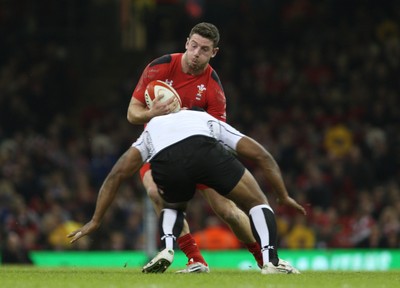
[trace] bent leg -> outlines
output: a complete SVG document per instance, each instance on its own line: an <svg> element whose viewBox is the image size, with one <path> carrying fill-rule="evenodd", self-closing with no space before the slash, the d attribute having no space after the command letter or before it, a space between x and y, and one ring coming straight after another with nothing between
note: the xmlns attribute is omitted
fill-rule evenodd
<svg viewBox="0 0 400 288"><path fill-rule="evenodd" d="M244 243L253 243L256 241L253 236L250 224L249 217L231 201L225 197L224 197L211 188L206 188L208 189L200 190L204 197L208 202L210 206L218 217L227 224L239 240Z"/></svg>
<svg viewBox="0 0 400 288"><path fill-rule="evenodd" d="M250 220L252 227L253 234L260 246L263 257L263 264L265 265L270 262L277 266L279 260L277 250L277 233L275 217L271 207L270 207L266 198L258 184L247 169L240 181L230 193L226 195L227 198L232 200L240 207L250 215Z"/></svg>
<svg viewBox="0 0 400 288"><path fill-rule="evenodd" d="M184 219L184 212L179 210L171 209L165 209L161 210L159 221L159 233L161 238L162 248L165 248L173 250L174 248L174 244L177 238L180 234L182 230Z"/></svg>
<svg viewBox="0 0 400 288"><path fill-rule="evenodd" d="M158 191L158 190L157 186L153 180L151 173L151 169L145 172L145 173L142 180L143 182L144 187L147 193L147 194L151 200L155 211L158 217L159 217L161 212L164 207L164 202Z"/></svg>
<svg viewBox="0 0 400 288"><path fill-rule="evenodd" d="M251 208L255 207L254 206L267 204L268 206L268 201L266 197L259 186L257 182L249 171L246 168L245 172L240 180L232 190L231 192L224 196L231 200L241 209L248 214Z"/></svg>
<svg viewBox="0 0 400 288"><path fill-rule="evenodd" d="M176 238L181 232L184 218L184 214L182 210L170 209L165 208L161 211L159 219L159 232L163 249L148 263L143 267L142 272L145 273L161 273L165 272L172 263L174 259L174 245Z"/></svg>
<svg viewBox="0 0 400 288"><path fill-rule="evenodd" d="M218 217L229 226L232 231L239 240L245 245L248 250L254 257L259 267L261 268L263 264L261 249L258 243L254 237L250 223L249 217L234 203L232 201L221 195L214 190L210 188L205 188L207 189L200 190L204 197L208 202L210 206Z"/></svg>
<svg viewBox="0 0 400 288"><path fill-rule="evenodd" d="M200 251L200 250L190 232L189 226L185 218L183 222L183 227L181 233L177 239L177 243L181 251L184 252L188 259L188 263L194 262L198 262L208 266L205 260ZM143 175L143 184L146 190L147 194L151 200L156 213L159 218L161 213L164 208L164 201L160 195L157 186L154 181L150 169Z"/></svg>
<svg viewBox="0 0 400 288"><path fill-rule="evenodd" d="M278 265L279 260L277 250L277 229L276 225L275 216L271 207L265 204L266 205L259 205L252 208L249 213L250 216L252 229L255 236L260 244L263 260L263 264L270 262L274 265Z"/></svg>
<svg viewBox="0 0 400 288"><path fill-rule="evenodd" d="M164 201L160 195L158 191L157 185L155 183L152 176L151 171L152 170L149 170L145 172L145 173L142 180L143 182L144 187L147 193L147 194L151 200L155 211L158 217L159 217L161 212L164 207ZM186 234L190 233L190 230L187 222L185 219L183 226L182 232L180 236L186 235Z"/></svg>

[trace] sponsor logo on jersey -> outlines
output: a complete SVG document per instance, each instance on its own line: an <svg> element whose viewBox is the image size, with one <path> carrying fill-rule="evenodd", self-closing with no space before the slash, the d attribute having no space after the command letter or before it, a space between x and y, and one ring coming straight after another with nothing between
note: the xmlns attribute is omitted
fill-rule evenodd
<svg viewBox="0 0 400 288"><path fill-rule="evenodd" d="M165 82L172 87L173 87L173 80L166 79Z"/></svg>

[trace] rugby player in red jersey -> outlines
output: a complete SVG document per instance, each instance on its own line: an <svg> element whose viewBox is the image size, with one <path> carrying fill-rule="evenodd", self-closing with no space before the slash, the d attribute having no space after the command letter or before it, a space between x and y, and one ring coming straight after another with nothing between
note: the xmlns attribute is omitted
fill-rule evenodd
<svg viewBox="0 0 400 288"><path fill-rule="evenodd" d="M165 55L153 61L145 68L135 89L128 109L127 120L133 124L144 124L156 116L168 114L173 110L172 101L161 102L157 98L153 103L152 109L148 109L145 103L144 94L147 84L154 80L161 80L167 82L177 91L181 98L183 107L190 108L194 106L202 108L211 115L220 120L226 121L226 98L220 80L215 70L210 66L209 61L218 53L219 31L213 24L203 22L193 26L185 45L186 52ZM248 216L231 201L223 197L214 190L198 183L198 190L203 192L207 189L207 193L202 193L216 214L228 225L238 238L254 256L259 266L262 266L262 255L258 244L252 234ZM189 257L187 268L180 272L186 273L197 272L209 272L208 266L201 254L191 234L186 221L181 236L177 239L178 247ZM153 180L149 164L145 164L140 171L143 184L149 196L158 216L163 208L162 199L158 193L157 187Z"/></svg>

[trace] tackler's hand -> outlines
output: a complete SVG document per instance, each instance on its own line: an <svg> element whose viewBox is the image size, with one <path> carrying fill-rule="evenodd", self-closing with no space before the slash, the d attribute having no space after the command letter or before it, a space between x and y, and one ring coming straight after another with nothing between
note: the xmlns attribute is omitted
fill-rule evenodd
<svg viewBox="0 0 400 288"><path fill-rule="evenodd" d="M305 208L298 203L292 198L288 196L282 199L278 198L277 201L277 203L281 205L285 205L293 208L298 211L304 215L306 215L307 214Z"/></svg>
<svg viewBox="0 0 400 288"><path fill-rule="evenodd" d="M90 221L82 227L74 231L67 235L68 238L72 238L70 242L70 243L74 243L75 242L79 239L91 233L96 230L97 230L100 225L100 224L92 220Z"/></svg>

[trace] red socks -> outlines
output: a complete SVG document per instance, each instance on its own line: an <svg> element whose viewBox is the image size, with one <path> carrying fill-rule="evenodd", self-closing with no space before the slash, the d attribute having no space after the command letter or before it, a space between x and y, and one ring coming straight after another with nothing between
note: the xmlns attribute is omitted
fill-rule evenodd
<svg viewBox="0 0 400 288"><path fill-rule="evenodd" d="M258 264L259 268L262 268L263 264L263 257L261 252L261 248L259 244L256 242L252 243L244 243L247 248L253 255Z"/></svg>
<svg viewBox="0 0 400 288"><path fill-rule="evenodd" d="M181 251L185 253L185 254L189 260L188 262L199 262L207 266L208 266L200 252L200 251L194 239L190 233L187 234L177 239L177 243Z"/></svg>
<svg viewBox="0 0 400 288"><path fill-rule="evenodd" d="M185 254L189 260L188 262L198 262L202 263L207 266L208 266L200 252L200 251L194 239L190 233L189 233L177 239L177 243L181 251L185 253ZM252 243L245 244L245 245L250 253L252 253L259 267L262 268L263 264L263 259L260 246L257 242Z"/></svg>

